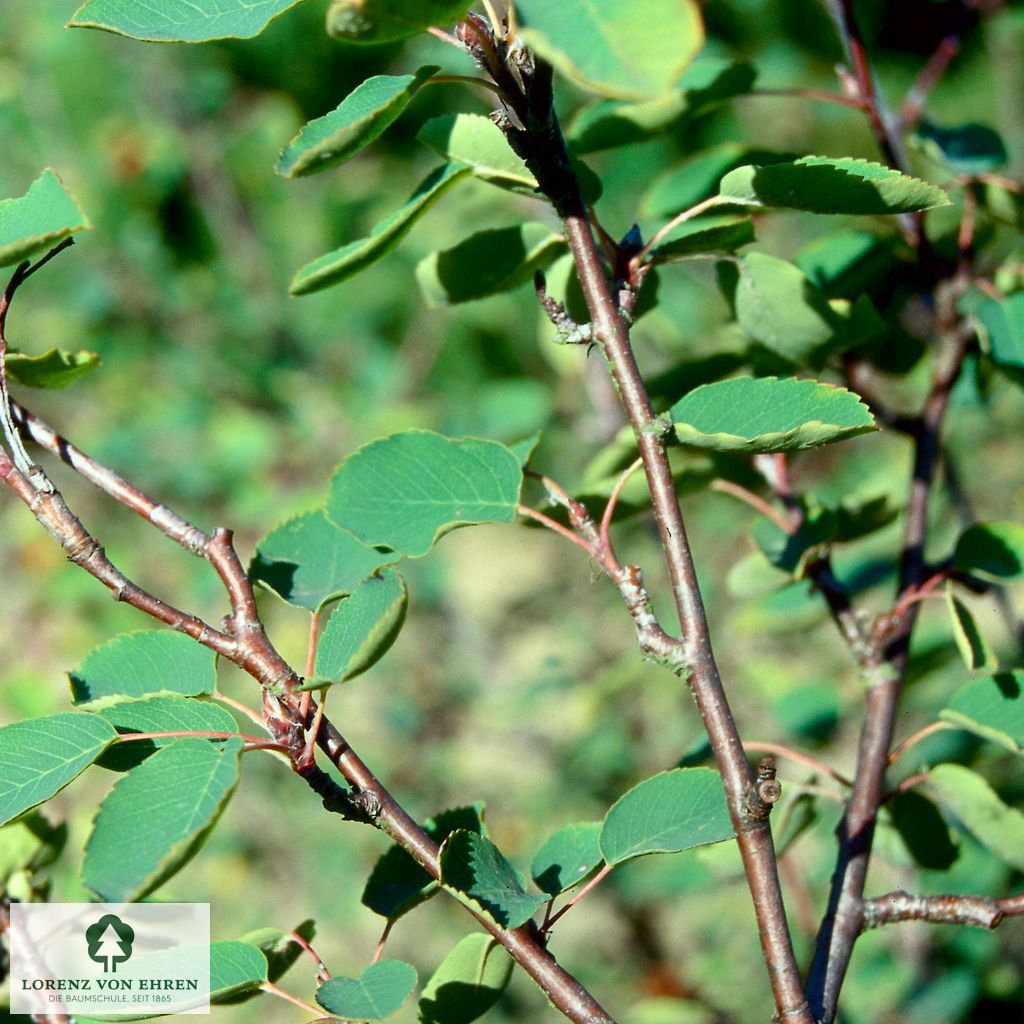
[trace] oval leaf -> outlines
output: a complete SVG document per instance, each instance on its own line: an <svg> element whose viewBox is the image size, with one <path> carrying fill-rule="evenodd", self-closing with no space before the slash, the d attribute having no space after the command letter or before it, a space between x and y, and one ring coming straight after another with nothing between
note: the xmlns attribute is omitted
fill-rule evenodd
<svg viewBox="0 0 1024 1024"><path fill-rule="evenodd" d="M470 5L470 0L401 0L400 4L392 0L333 0L327 16L327 30L330 35L350 42L376 44L398 40L424 31L432 25L441 26L455 21L461 17Z"/></svg>
<svg viewBox="0 0 1024 1024"><path fill-rule="evenodd" d="M539 849L532 862L531 873L534 883L544 892L553 897L575 886L590 874L603 860L599 842L602 825L599 821L569 825L557 831Z"/></svg>
<svg viewBox="0 0 1024 1024"><path fill-rule="evenodd" d="M471 173L470 168L464 166L449 164L436 169L423 180L413 194L401 208L375 227L368 237L350 243L306 265L297 272L289 288L292 295L308 294L341 282L353 276L380 259L397 246L419 218L449 189Z"/></svg>
<svg viewBox="0 0 1024 1024"><path fill-rule="evenodd" d="M509 981L513 966L512 958L496 941L486 934L475 933L466 936L450 951L423 989L418 1006L420 1024L469 1024L481 1017L497 1002Z"/></svg>
<svg viewBox="0 0 1024 1024"><path fill-rule="evenodd" d="M700 217L683 223L671 233L667 241L659 245L652 253L651 262L663 263L716 253L731 252L754 241L754 231L753 224L749 217L725 214Z"/></svg>
<svg viewBox="0 0 1024 1024"><path fill-rule="evenodd" d="M16 723L0 728L0 763L4 766L0 778L0 824L4 824L33 807L47 800L67 785L91 764L116 738L116 733L111 725L90 715L68 712Z"/></svg>
<svg viewBox="0 0 1024 1024"><path fill-rule="evenodd" d="M523 21L522 35L526 42L566 77L584 89L606 96L633 99L658 95L670 89L699 51L705 39L699 7L693 0L633 0L627 5L618 0L562 0L558 4L543 0L518 0L516 7Z"/></svg>
<svg viewBox="0 0 1024 1024"><path fill-rule="evenodd" d="M74 703L95 709L113 703L115 699L134 698L160 694L195 696L213 693L216 685L215 655L183 634L160 630L121 635L94 649L69 676Z"/></svg>
<svg viewBox="0 0 1024 1024"><path fill-rule="evenodd" d="M515 928L525 923L545 901L544 897L527 893L516 871L499 850L489 839L475 832L459 830L452 833L442 846L440 853L441 885L460 899L476 909L481 909L502 927Z"/></svg>
<svg viewBox="0 0 1024 1024"><path fill-rule="evenodd" d="M1001 673L969 682L956 691L947 706L940 713L940 717L1017 753L1024 752L1024 671Z"/></svg>
<svg viewBox="0 0 1024 1024"><path fill-rule="evenodd" d="M809 380L770 377L758 378L743 377L701 386L693 390L671 408L670 413L676 435L683 444L726 451L773 452L813 447L849 438L876 429L870 412L856 395L842 388Z"/></svg>
<svg viewBox="0 0 1024 1024"><path fill-rule="evenodd" d="M64 188L56 174L50 167L31 185L24 197L0 200L0 267L18 264L39 252L51 249L79 230L91 227L87 217Z"/></svg>
<svg viewBox="0 0 1024 1024"><path fill-rule="evenodd" d="M360 582L382 567L396 560L396 556L385 553L364 544L351 533L331 522L322 510L293 517L274 529L259 542L248 572L251 579L264 585L288 602L316 612L329 601L353 592Z"/></svg>
<svg viewBox="0 0 1024 1024"><path fill-rule="evenodd" d="M1024 525L1011 522L977 524L964 531L958 539L954 553L954 565L957 570L994 581L1019 579L1024 577Z"/></svg>
<svg viewBox="0 0 1024 1024"><path fill-rule="evenodd" d="M317 933L313 919L307 919L290 931L272 927L258 929L243 936L239 941L258 947L267 959L267 980L274 982L281 978L303 953L303 948L295 939L296 934L310 944Z"/></svg>
<svg viewBox="0 0 1024 1024"><path fill-rule="evenodd" d="M478 232L449 250L430 254L419 263L416 269L417 281L429 305L437 306L461 303L508 291L532 279L535 271L549 265L566 247L564 239L542 223L529 222L512 227L493 229Z"/></svg>
<svg viewBox="0 0 1024 1024"><path fill-rule="evenodd" d="M363 673L385 654L396 638L404 621L408 600L407 589L401 576L389 569L376 576L372 576L361 583L350 597L343 601L333 613L319 641L315 662L314 678L306 682L304 688L319 688L327 682L344 682Z"/></svg>
<svg viewBox="0 0 1024 1024"><path fill-rule="evenodd" d="M618 864L635 857L653 853L672 853L728 839L734 835L721 779L717 772L707 768L680 768L660 773L640 783L617 801L605 817L599 840L602 854L609 865Z"/></svg>
<svg viewBox="0 0 1024 1024"><path fill-rule="evenodd" d="M810 156L793 162L742 166L728 173L721 181L719 195L728 202L763 207L800 210L824 214L854 214L871 215L908 213L950 205L950 201L943 189L879 164L859 159Z"/></svg>
<svg viewBox="0 0 1024 1024"><path fill-rule="evenodd" d="M448 162L468 165L475 177L503 188L535 196L538 184L523 160L512 151L503 132L486 116L467 113L461 113L434 118L426 122L416 138Z"/></svg>
<svg viewBox="0 0 1024 1024"><path fill-rule="evenodd" d="M210 943L210 1002L216 1004L229 1001L245 992L255 993L268 979L268 967L266 958L262 951L254 945L243 941L223 941Z"/></svg>
<svg viewBox="0 0 1024 1024"><path fill-rule="evenodd" d="M259 34L269 22L302 0L89 0L78 8L67 26L101 29L145 41L168 42L198 42L227 38L250 38Z"/></svg>
<svg viewBox="0 0 1024 1024"><path fill-rule="evenodd" d="M200 739L181 739L157 752L119 781L101 804L87 845L82 874L84 884L104 902L136 901L151 892L180 869L197 852L223 810L238 780L241 739L229 741L222 750Z"/></svg>
<svg viewBox="0 0 1024 1024"><path fill-rule="evenodd" d="M362 896L362 903L377 914L395 920L438 892L438 883L402 848L395 845L377 861L366 883ZM483 833L483 804L446 810L426 821L423 826L425 832L439 845L454 831L460 829Z"/></svg>
<svg viewBox="0 0 1024 1024"><path fill-rule="evenodd" d="M172 697L155 697L141 700L125 700L99 711L98 715L111 724L120 734L166 732L192 730L233 734L238 732L237 722L226 709L216 704L190 698ZM116 743L95 762L102 767L121 772L134 768L158 749L171 744L182 737L156 737L152 739ZM209 739L211 743L223 745L230 736L220 739Z"/></svg>
<svg viewBox="0 0 1024 1024"><path fill-rule="evenodd" d="M1019 870L1024 870L1024 814L1006 805L984 778L969 769L955 764L940 764L930 771L926 787L932 797L943 807L950 812L992 853L1008 864Z"/></svg>
<svg viewBox="0 0 1024 1024"><path fill-rule="evenodd" d="M396 1011L409 996L417 983L417 972L413 966L405 962L393 960L382 960L367 967L358 979L335 976L323 984L317 993L317 1001L329 1012L344 1020L364 1021L381 1020Z"/></svg>
<svg viewBox="0 0 1024 1024"><path fill-rule="evenodd" d="M408 431L371 443L357 450L342 463L331 481L327 510L332 520L368 544L383 545L412 557L426 554L441 535L456 527L485 522L512 522L515 518L523 472L515 455L497 442L472 438L452 439L427 431Z"/></svg>
<svg viewBox="0 0 1024 1024"><path fill-rule="evenodd" d="M32 356L16 351L8 352L6 359L6 368L10 377L24 386L42 388L62 388L100 366L100 358L96 353L85 351L71 352L53 348L38 356Z"/></svg>
<svg viewBox="0 0 1024 1024"><path fill-rule="evenodd" d="M414 75L394 76L374 76L363 82L345 98L335 110L308 123L280 154L276 164L276 171L289 179L309 175L341 163L374 141L399 117L418 90L440 68L434 64L419 69Z"/></svg>

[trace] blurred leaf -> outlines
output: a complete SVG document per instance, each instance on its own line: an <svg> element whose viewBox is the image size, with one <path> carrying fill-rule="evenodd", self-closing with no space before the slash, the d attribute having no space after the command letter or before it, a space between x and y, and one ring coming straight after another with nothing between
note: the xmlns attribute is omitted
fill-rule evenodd
<svg viewBox="0 0 1024 1024"><path fill-rule="evenodd" d="M701 386L685 396L670 409L675 436L684 444L724 451L767 452L801 449L839 441L875 429L873 417L856 395L842 388L809 380L768 377L763 378L741 377Z"/></svg>
<svg viewBox="0 0 1024 1024"><path fill-rule="evenodd" d="M337 284L353 276L379 260L393 249L414 225L445 192L472 172L469 167L449 163L434 170L422 181L413 194L402 207L376 226L368 237L350 243L302 267L293 278L290 288L291 295L303 295Z"/></svg>
<svg viewBox="0 0 1024 1024"><path fill-rule="evenodd" d="M64 849L68 836L67 824L52 825L39 811L21 815L23 816L0 827L0 893L6 893L11 876L23 871L33 873L53 863Z"/></svg>
<svg viewBox="0 0 1024 1024"><path fill-rule="evenodd" d="M1024 674L1016 670L969 681L956 691L945 708L940 713L940 717L1019 754L1024 750Z"/></svg>
<svg viewBox="0 0 1024 1024"><path fill-rule="evenodd" d="M81 880L104 902L136 901L154 891L197 853L223 811L237 783L242 740L233 738L221 750L201 739L183 738L161 749L121 778L100 805L85 851Z"/></svg>
<svg viewBox="0 0 1024 1024"><path fill-rule="evenodd" d="M22 197L0 200L0 267L18 264L40 252L51 249L78 231L92 226L85 214L65 189L54 171L48 167Z"/></svg>
<svg viewBox="0 0 1024 1024"><path fill-rule="evenodd" d="M671 87L704 45L704 33L699 7L693 0L635 0L626 6L615 0L563 0L555 5L544 0L518 0L516 7L522 21L522 39L561 74L582 88L606 96L635 100L660 95Z"/></svg>
<svg viewBox="0 0 1024 1024"><path fill-rule="evenodd" d="M308 942L313 940L316 931L313 919L306 919L290 932L272 927L265 927L246 934L239 941L259 948L267 960L267 980L275 982L286 973L302 954L303 948L294 938L295 933Z"/></svg>
<svg viewBox="0 0 1024 1024"><path fill-rule="evenodd" d="M401 847L394 845L377 861L366 883L362 896L362 903L375 913L390 919L396 919L438 892L438 883ZM483 832L483 805L478 803L471 806L446 810L423 823L424 831L439 845L456 829Z"/></svg>
<svg viewBox="0 0 1024 1024"><path fill-rule="evenodd" d="M366 967L358 979L335 976L323 983L316 994L317 1002L330 1012L344 1020L363 1021L381 1020L395 1012L410 995L417 983L417 972L411 964L395 960L381 960Z"/></svg>
<svg viewBox="0 0 1024 1024"><path fill-rule="evenodd" d="M614 866L635 857L653 853L671 853L732 838L734 834L728 811L724 789L719 774L710 768L675 768L648 778L623 795L610 809L605 817L600 836L600 849L607 863Z"/></svg>
<svg viewBox="0 0 1024 1024"><path fill-rule="evenodd" d="M545 897L527 893L518 874L496 846L487 838L474 831L457 830L446 839L440 850L441 885L461 900L476 908L481 909L504 928L515 928L525 923L545 901Z"/></svg>
<svg viewBox="0 0 1024 1024"><path fill-rule="evenodd" d="M985 125L974 123L963 124L952 128L943 128L924 120L916 130L916 139L925 153L957 174L982 174L996 170L1004 165L1008 158L1006 147L999 133Z"/></svg>
<svg viewBox="0 0 1024 1024"><path fill-rule="evenodd" d="M887 526L896 520L900 512L899 506L892 501L889 495L881 495L873 498L860 500L854 499L846 500L839 506L832 508L836 518L835 542L849 542L869 535Z"/></svg>
<svg viewBox="0 0 1024 1024"><path fill-rule="evenodd" d="M295 138L286 146L277 159L276 168L279 174L291 178L309 175L339 164L372 143L399 117L415 94L440 68L434 64L419 69L414 75L392 76L380 75L369 78L354 89L335 110L306 124Z"/></svg>
<svg viewBox="0 0 1024 1024"><path fill-rule="evenodd" d="M902 839L907 849L918 865L929 870L945 871L956 861L959 851L950 834L948 825L934 803L917 791L909 790L895 796L887 805L894 827Z"/></svg>
<svg viewBox="0 0 1024 1024"><path fill-rule="evenodd" d="M116 738L115 730L106 722L85 714L68 712L16 723L0 728L0 763L5 767L0 780L0 825L5 823L53 796L71 782L95 760Z"/></svg>
<svg viewBox="0 0 1024 1024"><path fill-rule="evenodd" d="M531 873L534 883L544 892L553 897L575 886L590 874L603 860L599 842L602 826L601 822L588 822L565 826L550 836L536 853L531 866Z"/></svg>
<svg viewBox="0 0 1024 1024"><path fill-rule="evenodd" d="M536 197L538 183L522 159L513 152L500 128L484 115L462 113L445 115L426 121L416 138L444 159L454 164L464 164L471 168L474 176L500 187Z"/></svg>
<svg viewBox="0 0 1024 1024"><path fill-rule="evenodd" d="M816 549L832 540L836 528L835 515L824 507L807 510L804 520L794 533L786 533L770 520L762 516L755 520L752 529L753 537L759 548L773 565L785 572L800 577L806 557Z"/></svg>
<svg viewBox="0 0 1024 1024"><path fill-rule="evenodd" d="M816 805L817 798L812 794L802 791L794 798L784 803L782 807L775 810L773 816L780 815L779 819L773 823L772 829L775 839L776 852L779 856L796 842L800 837L817 823L819 817Z"/></svg>
<svg viewBox="0 0 1024 1024"><path fill-rule="evenodd" d="M668 236L668 240L660 244L651 254L652 261L660 263L702 255L731 252L754 241L754 227L749 217L725 214L699 217L683 223Z"/></svg>
<svg viewBox="0 0 1024 1024"><path fill-rule="evenodd" d="M377 44L399 40L422 32L431 26L441 26L458 20L470 5L471 0L332 0L327 16L327 31L331 36L355 43Z"/></svg>
<svg viewBox="0 0 1024 1024"><path fill-rule="evenodd" d="M174 695L195 696L213 693L216 688L215 654L185 635L164 630L154 630L121 635L92 650L69 676L74 702L94 710L115 702L112 698L139 697L154 695Z"/></svg>
<svg viewBox="0 0 1024 1024"><path fill-rule="evenodd" d="M957 540L953 559L956 570L992 580L1015 580L1024 576L1024 525L1012 522L975 524L964 531Z"/></svg>
<svg viewBox="0 0 1024 1024"><path fill-rule="evenodd" d="M423 1024L469 1024L481 1017L497 1002L508 983L512 973L513 961L506 951L488 934L475 933L466 936L451 950L425 985L419 1000L419 1021Z"/></svg>
<svg viewBox="0 0 1024 1024"><path fill-rule="evenodd" d="M430 254L417 265L416 274L421 290L429 305L438 306L469 301L511 290L532 279L534 272L549 265L566 248L564 239L541 223L527 222L520 225L477 232L451 249Z"/></svg>
<svg viewBox="0 0 1024 1024"><path fill-rule="evenodd" d="M238 732L237 723L230 713L220 705L185 697L155 697L141 700L124 700L98 711L99 716L111 724L120 734L183 731L206 731L233 734ZM120 772L134 768L157 750L174 742L181 737L157 737L152 739L117 743L99 757L96 762L101 767ZM209 743L224 745L226 739L208 739Z"/></svg>
<svg viewBox="0 0 1024 1024"><path fill-rule="evenodd" d="M567 132L568 142L576 153L588 153L649 140L679 127L681 121L698 115L734 96L748 92L757 74L748 63L737 63L711 57L700 57L689 67L675 89L656 98L640 102L602 101L584 109L574 118ZM716 186L722 173L739 163L739 158L714 177L712 185ZM738 153L745 151L735 147Z"/></svg>
<svg viewBox="0 0 1024 1024"><path fill-rule="evenodd" d="M315 612L334 599L353 592L360 582L382 567L396 561L398 556L363 544L354 535L331 522L321 510L297 516L282 523L260 541L249 569L250 578L272 590L285 600Z"/></svg>
<svg viewBox="0 0 1024 1024"><path fill-rule="evenodd" d="M765 166L749 165L732 170L722 179L719 193L725 201L761 207L801 210L823 214L852 214L871 215L907 213L950 205L950 200L942 189L879 164L859 159L834 159L812 156L789 163L778 163Z"/></svg>
<svg viewBox="0 0 1024 1024"><path fill-rule="evenodd" d="M268 964L263 952L254 945L243 941L222 941L210 943L210 997L213 1004L228 1002L246 991L254 995L267 980Z"/></svg>
<svg viewBox="0 0 1024 1024"><path fill-rule="evenodd" d="M928 791L939 804L954 815L990 852L1018 870L1024 870L1024 814L1006 805L985 780L973 771L956 764L941 764L932 769L925 785Z"/></svg>
<svg viewBox="0 0 1024 1024"><path fill-rule="evenodd" d="M891 241L864 230L850 229L831 233L815 240L800 251L794 262L808 278L829 296L868 298L865 293L876 288L894 261Z"/></svg>
<svg viewBox="0 0 1024 1024"><path fill-rule="evenodd" d="M955 595L952 582L947 582L946 591L946 603L955 642L967 668L972 671L991 671L998 668L998 660L992 652L969 610Z"/></svg>
<svg viewBox="0 0 1024 1024"><path fill-rule="evenodd" d="M302 0L89 0L78 8L67 26L101 29L146 41L167 42L198 42L228 38L250 38L259 34L269 22Z"/></svg>
<svg viewBox="0 0 1024 1024"><path fill-rule="evenodd" d="M745 254L734 262L721 263L720 286L733 307L737 321L750 337L797 367L820 367L845 333L841 318L832 310L821 291L793 263L759 252Z"/></svg>
<svg viewBox="0 0 1024 1024"><path fill-rule="evenodd" d="M16 351L9 352L6 357L6 369L10 377L22 385L40 388L62 388L100 366L100 358L96 353L85 351L71 352L54 348L38 356L32 356Z"/></svg>
<svg viewBox="0 0 1024 1024"><path fill-rule="evenodd" d="M987 298L980 303L975 311L975 317L980 323L986 337L993 362L998 366L1015 371L1024 371L1024 292L1018 292L1002 300Z"/></svg>
<svg viewBox="0 0 1024 1024"><path fill-rule="evenodd" d="M486 522L512 522L516 515L523 472L515 455L500 443L473 438L451 439L428 431L412 430L369 443L353 453L340 465L331 482L327 511L334 521L368 544L384 545L414 558L426 554L441 536L457 527Z"/></svg>
<svg viewBox="0 0 1024 1024"><path fill-rule="evenodd" d="M523 469L528 466L533 455L542 438L541 434L538 432L510 445L507 445L508 449L515 455Z"/></svg>
<svg viewBox="0 0 1024 1024"><path fill-rule="evenodd" d="M342 601L335 610L321 636L317 649L313 678L306 681L302 689L319 689L326 683L347 681L363 673L385 654L396 639L404 621L408 602L408 593L403 578L392 570L386 569L360 583L350 597Z"/></svg>

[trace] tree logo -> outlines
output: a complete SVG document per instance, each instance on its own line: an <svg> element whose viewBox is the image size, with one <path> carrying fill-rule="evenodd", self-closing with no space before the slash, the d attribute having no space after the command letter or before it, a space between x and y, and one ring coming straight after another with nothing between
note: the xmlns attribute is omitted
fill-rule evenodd
<svg viewBox="0 0 1024 1024"><path fill-rule="evenodd" d="M104 973L116 973L118 963L126 962L132 955L132 947L135 936L134 930L114 914L107 914L100 918L86 930L85 936L88 946L88 956L94 961L103 965Z"/></svg>

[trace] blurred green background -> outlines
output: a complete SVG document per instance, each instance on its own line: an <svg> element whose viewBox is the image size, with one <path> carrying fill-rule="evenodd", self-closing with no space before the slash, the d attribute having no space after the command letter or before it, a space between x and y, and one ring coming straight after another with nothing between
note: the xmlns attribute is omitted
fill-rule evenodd
<svg viewBox="0 0 1024 1024"><path fill-rule="evenodd" d="M56 168L95 226L21 292L8 323L12 342L30 353L54 346L97 350L105 366L69 391L19 395L78 445L200 525L234 527L243 556L281 519L318 503L337 461L365 440L413 426L511 441L544 431L534 465L573 489L616 425L598 355L554 346L529 289L450 310L425 309L412 276L417 259L476 230L547 216L538 203L473 182L436 208L395 254L352 283L297 301L286 297L295 268L368 229L401 202L436 159L413 140L420 123L447 110L488 111L487 93L429 87L376 147L331 173L289 183L272 173L274 156L306 120L330 110L367 75L435 63L469 74L455 53L429 37L388 49L349 48L324 36L324 0L307 0L254 41L190 46L151 45L62 26L77 5L69 0L9 0L0 7L0 196L20 195L46 165ZM408 571L412 601L407 627L383 663L330 698L330 716L404 804L420 819L448 806L484 799L492 836L523 868L546 835L570 821L595 819L635 781L684 759L706 759L699 717L677 679L640 661L617 596L576 548L543 531L516 526L458 531ZM552 948L625 1024L767 1020L769 1004L747 892L729 847L632 863L560 922ZM160 899L211 901L215 938L234 938L255 927L318 920L317 949L335 973L356 975L372 956L383 922L359 904L363 881L386 841L373 831L326 817L314 796L272 758L248 754L240 788L207 848L160 892ZM685 500L722 669L746 737L792 743L851 769L862 701L858 677L821 604L800 585L759 587L747 508L706 490ZM67 672L103 639L150 624L74 568L10 495L0 498L1 723L67 707ZM990 933L907 924L865 936L857 948L842 1019L854 1024L1020 1021L1024 981L1024 919ZM801 153L876 157L865 121L849 109L775 97L743 97L659 140L588 158L606 185L598 214L617 237L634 223L639 196L655 175L695 150L730 140ZM750 59L764 88L831 87L840 53L822 6L811 0L713 0L705 5L711 54ZM978 120L999 128L1011 151L1010 174L1024 171L1024 9L1010 4L965 34L963 51L928 105L939 124ZM1020 388L999 378L981 395L968 379L956 394L952 438L960 482L977 519L1018 519L1024 506ZM227 610L214 573L57 465L53 477L120 567L151 590L214 621ZM711 265L662 271L658 306L636 330L639 361L652 374L731 343ZM905 496L910 450L901 438L871 436L798 458L796 483L823 498ZM940 38L955 3L860 4L884 88L896 103ZM868 890L1003 892L1015 879L965 837L951 873L920 871L891 828L883 827ZM839 804L817 798L814 825L784 856L783 873L801 957L806 962L833 863ZM927 722L965 676L940 605L924 608L900 736ZM387 952L415 963L424 979L471 922L453 902L437 899L398 924ZM54 900L88 899L76 876L92 811L114 777L95 768L46 807L69 821L72 839L52 873ZM869 608L886 607L899 523L838 555L839 574L863 587ZM1019 762L953 732L922 745L915 761L943 758L979 763L1011 804L1024 799ZM760 249L791 257L835 224L795 215L759 227ZM265 595L263 605L272 638L297 667L305 661L306 615ZM619 554L643 567L668 624L656 547L646 523L619 527ZM490 1019L496 1023L554 1019L532 983L519 974ZM1018 641L989 594L970 603L1008 664L1020 663ZM299 1009L269 999L215 1011L220 1021L298 1021ZM957 496L945 488L936 501L936 552L957 532ZM785 762L777 829L808 775ZM223 690L255 706L252 681L224 668ZM309 1000L313 974L301 960L284 985ZM583 99L566 88L558 101L569 112ZM411 1002L394 1020L414 1020Z"/></svg>

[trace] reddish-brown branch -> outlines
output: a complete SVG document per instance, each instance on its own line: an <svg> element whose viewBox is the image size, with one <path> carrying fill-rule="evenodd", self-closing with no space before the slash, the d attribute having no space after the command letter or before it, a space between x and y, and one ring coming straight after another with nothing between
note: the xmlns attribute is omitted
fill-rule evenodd
<svg viewBox="0 0 1024 1024"><path fill-rule="evenodd" d="M926 101L960 50L960 40L958 35L950 34L944 38L918 75L907 93L900 110L900 126L903 131L908 131L916 127L921 118Z"/></svg>
<svg viewBox="0 0 1024 1024"><path fill-rule="evenodd" d="M922 921L939 924L951 924L991 929L998 927L1006 917L1024 915L1024 895L1000 899L968 895L935 895L931 896L913 895L899 890L864 901L863 929L867 929L905 921Z"/></svg>
<svg viewBox="0 0 1024 1024"><path fill-rule="evenodd" d="M709 488L720 493L727 494L743 502L767 518L786 534L791 535L796 532L797 527L786 515L779 511L758 495L744 487L728 480L719 478L714 480L710 483Z"/></svg>
<svg viewBox="0 0 1024 1024"><path fill-rule="evenodd" d="M541 931L549 932L556 922L567 912L595 888L611 873L613 865L605 864L581 889L556 912L546 919Z"/></svg>

